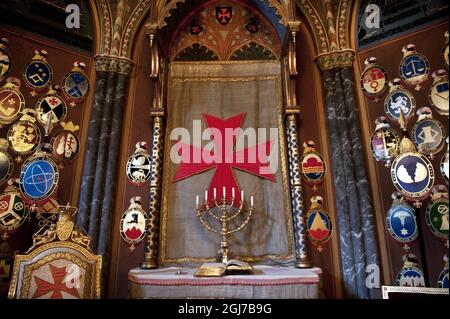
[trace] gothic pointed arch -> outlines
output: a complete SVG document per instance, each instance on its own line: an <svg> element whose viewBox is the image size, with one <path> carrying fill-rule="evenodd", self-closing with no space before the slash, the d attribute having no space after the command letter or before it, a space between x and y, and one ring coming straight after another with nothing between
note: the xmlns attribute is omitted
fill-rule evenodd
<svg viewBox="0 0 450 319"><path fill-rule="evenodd" d="M268 19L258 9L240 1L233 0L231 1L220 1L220 8L226 8L230 11L226 13L228 21L224 22L219 22L216 11L218 7L216 3L209 1L188 13L174 31L168 44L168 53L170 60L174 60L180 53L188 48L202 47L208 48L216 54L223 61L230 60L233 54L244 47L253 49L252 54L248 55L241 54L239 58L258 59L279 58L281 54L281 41L276 29ZM196 61L199 57L193 57Z"/></svg>

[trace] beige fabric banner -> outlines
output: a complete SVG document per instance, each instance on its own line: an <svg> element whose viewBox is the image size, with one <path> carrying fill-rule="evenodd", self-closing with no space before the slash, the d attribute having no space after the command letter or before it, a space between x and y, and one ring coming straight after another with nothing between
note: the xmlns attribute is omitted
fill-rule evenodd
<svg viewBox="0 0 450 319"><path fill-rule="evenodd" d="M184 128L193 134L193 120L200 120L202 131L208 128L203 117L205 113L224 119L246 112L241 128L266 128L266 135L258 143L268 140L270 128L278 128L278 165L274 182L233 168L238 186L245 191L247 201L251 194L255 199L255 210L247 227L230 236L231 251L234 257L249 261L269 261L291 262L294 257L294 243L286 161L285 132L283 126L281 109L282 105L279 62L219 62L197 63L171 63L169 71L168 111L164 164L163 192L161 217L160 260L161 264L167 264L183 262L201 262L212 259L219 251L220 235L203 229L195 213L195 199L198 194L203 201L205 191L209 187L215 168L174 183L174 176L179 165L172 162L170 155L171 148L178 142L169 138L174 128ZM204 140L199 147L211 142ZM190 144L196 143L191 136ZM254 145L244 145L249 148Z"/></svg>

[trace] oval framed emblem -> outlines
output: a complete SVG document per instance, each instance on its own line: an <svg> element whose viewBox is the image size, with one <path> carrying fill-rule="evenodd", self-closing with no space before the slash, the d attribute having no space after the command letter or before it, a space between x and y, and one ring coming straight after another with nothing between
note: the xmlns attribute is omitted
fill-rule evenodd
<svg viewBox="0 0 450 319"><path fill-rule="evenodd" d="M323 249L323 246L329 241L332 235L333 228L331 219L328 213L322 208L323 198L320 196L313 196L311 199L311 206L307 213L306 226L309 238L316 247L317 245L317 249L320 253Z"/></svg>
<svg viewBox="0 0 450 319"><path fill-rule="evenodd" d="M12 60L11 56L7 50L6 44L7 46L8 42L9 41L5 38L1 38L0 41L0 79L2 78L11 70L12 66Z"/></svg>
<svg viewBox="0 0 450 319"><path fill-rule="evenodd" d="M422 54L418 53L415 49L415 45L410 44L403 48L403 52L404 56L400 63L399 70L400 78L407 84L416 86L416 90L420 90L420 84L428 79L430 68L430 64L427 58Z"/></svg>
<svg viewBox="0 0 450 319"><path fill-rule="evenodd" d="M380 66L376 64L376 58L372 57L365 61L366 67L362 74L360 79L361 85L363 92L367 97L372 98L380 95L384 92L387 87L388 81L388 76L385 70Z"/></svg>
<svg viewBox="0 0 450 319"><path fill-rule="evenodd" d="M430 192L434 184L435 178L434 169L432 164L426 156L417 152L407 152L396 157L393 162L391 168L391 178L397 190L408 199L417 201L426 197Z"/></svg>
<svg viewBox="0 0 450 319"><path fill-rule="evenodd" d="M71 161L75 159L79 152L80 148L80 142L78 136L73 132L68 130L64 130L59 132L53 137L51 141L52 149L52 154L55 159L59 162L67 161Z"/></svg>
<svg viewBox="0 0 450 319"><path fill-rule="evenodd" d="M67 114L67 108L66 103L59 94L52 90L51 93L39 99L36 104L37 120L44 126L48 125L49 122L53 124L57 124L61 121L64 120Z"/></svg>
<svg viewBox="0 0 450 319"><path fill-rule="evenodd" d="M426 222L431 232L438 238L444 240L448 240L449 236L449 199L441 198L437 200L432 200L428 205L426 209L425 214Z"/></svg>
<svg viewBox="0 0 450 319"><path fill-rule="evenodd" d="M309 236L312 241L321 245L325 244L331 237L332 233L332 226L331 219L325 211L321 210L313 210L308 214L307 221L307 227Z"/></svg>
<svg viewBox="0 0 450 319"><path fill-rule="evenodd" d="M21 197L19 192L14 188L7 188L4 193L0 194L0 231L2 232L9 233L13 232L19 228L25 221L28 217L29 212L28 207Z"/></svg>
<svg viewBox="0 0 450 319"><path fill-rule="evenodd" d="M413 141L417 148L420 152L433 158L435 154L439 153L444 147L445 129L441 123L436 120L432 118L424 118L426 119L419 120L414 126L412 130L411 135Z"/></svg>
<svg viewBox="0 0 450 319"><path fill-rule="evenodd" d="M23 164L20 176L20 190L22 194L28 202L42 204L51 197L56 190L59 178L59 170L55 162L45 154L38 154L29 158Z"/></svg>
<svg viewBox="0 0 450 319"><path fill-rule="evenodd" d="M443 156L440 162L440 171L443 178L448 184L449 180L449 152L447 151Z"/></svg>
<svg viewBox="0 0 450 319"><path fill-rule="evenodd" d="M447 74L446 70L438 70L432 74L433 79L433 83L430 88L428 96L429 98L429 102L440 115L449 116L449 86Z"/></svg>
<svg viewBox="0 0 450 319"><path fill-rule="evenodd" d="M321 155L316 152L309 152L302 157L301 162L302 175L304 179L308 182L312 184L319 184L324 179L326 172L326 165Z"/></svg>
<svg viewBox="0 0 450 319"><path fill-rule="evenodd" d="M3 141L0 141L0 144L4 145L0 145L0 185L1 185L10 178L14 169L14 161L7 151L4 144L5 144L6 144L6 148L8 146L7 141L3 139Z"/></svg>
<svg viewBox="0 0 450 319"><path fill-rule="evenodd" d="M33 60L24 66L23 75L24 79L27 86L36 91L41 91L47 88L51 83L53 79L53 70L47 62L43 60Z"/></svg>
<svg viewBox="0 0 450 319"><path fill-rule="evenodd" d="M8 78L7 81L8 83L3 86L0 90L0 124L10 124L14 122L18 118L25 107L25 99L22 93L18 89L20 86L16 86L12 81L18 81L19 85L20 85L20 81L15 78Z"/></svg>
<svg viewBox="0 0 450 319"><path fill-rule="evenodd" d="M140 185L144 184L150 177L151 169L151 158L145 149L139 149L141 150L136 149L136 150L129 158L127 162L126 169L126 173L128 178L131 182L135 184Z"/></svg>
<svg viewBox="0 0 450 319"><path fill-rule="evenodd" d="M383 126L378 126L372 134L370 146L371 146L372 153L376 161L385 161L390 162L391 159L395 157L398 153L400 145L400 138L396 131L389 127Z"/></svg>
<svg viewBox="0 0 450 319"><path fill-rule="evenodd" d="M72 101L70 105L82 103L88 94L90 90L90 84L89 79L85 73L83 72L86 66L83 62L75 62L72 71L67 74L64 78L62 84L63 91L65 96Z"/></svg>
<svg viewBox="0 0 450 319"><path fill-rule="evenodd" d="M303 149L303 154L300 160L300 173L307 184L313 185L313 191L317 191L317 185L321 184L325 177L327 169L326 163L323 157L316 150L314 141L310 140L303 143L304 151Z"/></svg>
<svg viewBox="0 0 450 319"><path fill-rule="evenodd" d="M8 131L7 138L11 148L13 152L20 155L24 155L32 153L40 142L41 140L41 134L39 129L35 123L31 121L21 120L12 125Z"/></svg>
<svg viewBox="0 0 450 319"><path fill-rule="evenodd" d="M411 244L417 239L418 235L418 229L415 212L414 208L407 204L401 203L392 206L389 210L386 216L386 226L389 232L393 239L401 243L406 244Z"/></svg>
<svg viewBox="0 0 450 319"><path fill-rule="evenodd" d="M402 112L406 119L407 119L413 116L416 105L416 101L414 97L410 92L405 89L401 88L397 88L389 93L386 97L384 104L385 114L391 119L396 121L400 121L400 113Z"/></svg>
<svg viewBox="0 0 450 319"><path fill-rule="evenodd" d="M425 278L423 273L422 270L415 266L411 266L409 267L405 267L401 269L396 278L396 284L397 286L406 287L425 287Z"/></svg>
<svg viewBox="0 0 450 319"><path fill-rule="evenodd" d="M449 66L449 33L447 30L444 34L445 39L445 43L443 49L442 47L441 59L443 64L447 69Z"/></svg>
<svg viewBox="0 0 450 319"><path fill-rule="evenodd" d="M137 207L133 207L128 209L122 214L120 226L120 233L123 240L129 244L134 245L140 242L144 239L146 233L147 213L142 209Z"/></svg>
<svg viewBox="0 0 450 319"><path fill-rule="evenodd" d="M439 275L438 280L438 288L449 288L449 268L445 268Z"/></svg>

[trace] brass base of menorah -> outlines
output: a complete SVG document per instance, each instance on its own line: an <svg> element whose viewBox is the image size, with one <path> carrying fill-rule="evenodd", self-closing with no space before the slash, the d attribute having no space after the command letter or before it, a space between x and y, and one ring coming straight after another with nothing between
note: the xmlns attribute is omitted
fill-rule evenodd
<svg viewBox="0 0 450 319"><path fill-rule="evenodd" d="M145 261L141 263L140 268L143 269L154 269L158 268L158 266L157 262L153 261Z"/></svg>
<svg viewBox="0 0 450 319"><path fill-rule="evenodd" d="M306 259L297 259L295 263L295 267L298 268L310 268L314 267L313 263L308 259L304 258Z"/></svg>

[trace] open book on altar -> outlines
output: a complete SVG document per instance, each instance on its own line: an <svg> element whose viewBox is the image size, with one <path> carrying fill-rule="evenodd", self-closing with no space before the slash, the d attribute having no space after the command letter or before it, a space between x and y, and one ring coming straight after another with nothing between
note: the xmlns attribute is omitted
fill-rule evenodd
<svg viewBox="0 0 450 319"><path fill-rule="evenodd" d="M222 263L209 262L202 264L194 275L198 277L218 277L223 276L227 274L250 274L253 270L252 266L246 262L234 259L230 259L226 264Z"/></svg>

